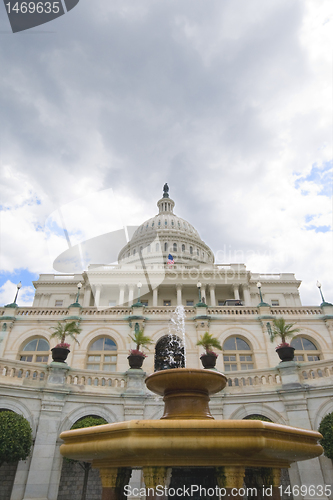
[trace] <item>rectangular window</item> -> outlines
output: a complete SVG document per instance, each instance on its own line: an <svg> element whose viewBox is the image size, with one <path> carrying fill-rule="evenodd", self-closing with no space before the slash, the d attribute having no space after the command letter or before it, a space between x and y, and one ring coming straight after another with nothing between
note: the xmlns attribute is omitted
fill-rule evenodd
<svg viewBox="0 0 333 500"><path fill-rule="evenodd" d="M171 300L164 300L164 306L171 306Z"/></svg>
<svg viewBox="0 0 333 500"><path fill-rule="evenodd" d="M47 363L48 361L48 356L36 356L36 362L40 362Z"/></svg>
<svg viewBox="0 0 333 500"><path fill-rule="evenodd" d="M56 300L55 303L55 307L62 307L63 305L63 300Z"/></svg>
<svg viewBox="0 0 333 500"><path fill-rule="evenodd" d="M25 355L26 356L21 356L20 360L23 361L32 362L32 357L33 359L32 355L27 356Z"/></svg>
<svg viewBox="0 0 333 500"><path fill-rule="evenodd" d="M109 300L109 305L108 303L109 307L115 307L116 305L116 301L114 300Z"/></svg>
<svg viewBox="0 0 333 500"><path fill-rule="evenodd" d="M218 306L224 306L225 305L225 301L218 301Z"/></svg>
<svg viewBox="0 0 333 500"><path fill-rule="evenodd" d="M279 300L275 299L273 299L272 298L271 303L273 307L278 307L279 305Z"/></svg>
<svg viewBox="0 0 333 500"><path fill-rule="evenodd" d="M141 300L141 302L144 306L148 307L148 301L146 300Z"/></svg>
<svg viewBox="0 0 333 500"><path fill-rule="evenodd" d="M295 355L294 358L295 361L304 361L304 356L302 355Z"/></svg>
<svg viewBox="0 0 333 500"><path fill-rule="evenodd" d="M186 303L187 306L193 306L194 305L194 301L192 300L187 300Z"/></svg>

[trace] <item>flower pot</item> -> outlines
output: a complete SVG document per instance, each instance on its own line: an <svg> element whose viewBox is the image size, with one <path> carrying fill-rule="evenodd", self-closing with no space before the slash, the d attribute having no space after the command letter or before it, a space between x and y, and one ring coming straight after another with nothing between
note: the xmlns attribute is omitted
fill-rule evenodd
<svg viewBox="0 0 333 500"><path fill-rule="evenodd" d="M129 363L130 369L140 369L142 366L143 362L145 358L144 356L134 354L130 354L127 359Z"/></svg>
<svg viewBox="0 0 333 500"><path fill-rule="evenodd" d="M290 346L285 346L281 347L275 348L278 355L282 362L292 361L294 358L294 354L295 348Z"/></svg>
<svg viewBox="0 0 333 500"><path fill-rule="evenodd" d="M205 354L200 357L202 365L203 365L204 369L211 369L215 368L217 357L216 355L212 354Z"/></svg>
<svg viewBox="0 0 333 500"><path fill-rule="evenodd" d="M60 347L55 347L51 349L51 352L53 361L58 362L64 363L67 358L67 357L70 352L70 350L66 348Z"/></svg>

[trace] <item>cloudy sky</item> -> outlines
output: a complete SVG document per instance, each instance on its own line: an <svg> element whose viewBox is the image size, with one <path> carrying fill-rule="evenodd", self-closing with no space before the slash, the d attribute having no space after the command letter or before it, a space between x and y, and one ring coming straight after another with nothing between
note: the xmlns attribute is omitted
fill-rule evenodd
<svg viewBox="0 0 333 500"><path fill-rule="evenodd" d="M191 222L214 252L219 263L244 262L251 271L263 273L293 272L302 282L301 295L304 306L320 304L316 280L322 281L325 300L333 302L332 227L332 16L330 0L156 0L81 0L73 10L53 22L12 35L3 2L0 6L1 126L1 274L0 305L13 301L17 281L23 282L18 305L31 305L33 293L32 281L41 273L53 272L53 261L68 245L60 226L66 226L72 244L129 225L139 224L157 212L156 201L161 197L163 183L169 182L171 196L176 202L175 213Z"/></svg>

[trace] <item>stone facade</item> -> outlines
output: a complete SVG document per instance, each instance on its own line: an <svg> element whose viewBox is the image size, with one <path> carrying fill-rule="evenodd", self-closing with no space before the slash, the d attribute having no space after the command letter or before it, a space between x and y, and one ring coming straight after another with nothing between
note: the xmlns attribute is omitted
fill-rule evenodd
<svg viewBox="0 0 333 500"><path fill-rule="evenodd" d="M333 411L333 306L327 304L311 307L302 307L298 291L300 283L292 274L266 275L252 274L243 264L215 265L213 254L192 226L173 214L174 203L163 199L158 202L159 214L138 228L132 239L120 253L119 264L115 266L101 265L90 266L87 271L70 275L42 275L35 284L36 292L33 307L5 307L0 309L0 409L9 409L23 415L30 423L34 436L34 446L30 459L18 464L10 500L63 500L77 497L67 491L68 473L59 452L60 442L59 435L84 416L97 415L110 422L138 419L158 419L162 416L163 401L147 390L144 383L145 375L154 372L154 357L159 341L169 333L170 322L178 305L184 307L186 367L200 368L200 349L195 345L202 334L208 331L218 338L223 348L215 367L228 376L228 384L223 392L211 398L210 408L215 419L241 419L254 414L262 415L278 423L317 430L323 417ZM290 485L333 485L333 471L331 461L323 457L299 463L290 468ZM280 317L300 328L296 345L296 361L280 363L269 335L273 319ZM57 343L50 338L54 325L74 320L78 321L82 330L79 337L80 345L72 343L66 364L52 362L48 349ZM140 327L154 342L141 370L128 370L128 349L135 347L128 336ZM79 473L77 469L72 475L71 486L78 484ZM136 471L132 480L141 485L141 475ZM166 262L171 252L175 264ZM87 498L93 500L96 494L91 491ZM260 279L262 298L256 284Z"/></svg>

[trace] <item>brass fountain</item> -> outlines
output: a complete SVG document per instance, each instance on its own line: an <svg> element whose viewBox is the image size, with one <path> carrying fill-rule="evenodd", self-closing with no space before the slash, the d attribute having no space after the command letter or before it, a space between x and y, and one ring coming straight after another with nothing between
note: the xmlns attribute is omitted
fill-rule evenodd
<svg viewBox="0 0 333 500"><path fill-rule="evenodd" d="M178 368L155 372L146 378L146 385L149 390L164 397L165 407L161 420L134 420L63 432L60 436L64 443L60 449L63 456L73 459L92 463L92 467L99 468L103 487L102 500L120 500L123 496L123 488L128 483L132 468L142 468L146 488L152 488L151 498L159 485L165 485L169 468L213 468L217 484L225 490L225 498L231 495L231 489L240 489L243 485L245 468L254 467L270 468L270 474L273 500L280 499L279 490L281 468L289 468L291 463L317 457L322 454L322 447L317 443L321 436L318 432L255 420L214 420L209 409L209 395L217 393L225 387L227 379L223 374L215 370ZM238 500L243 497L234 490L231 497Z"/></svg>

